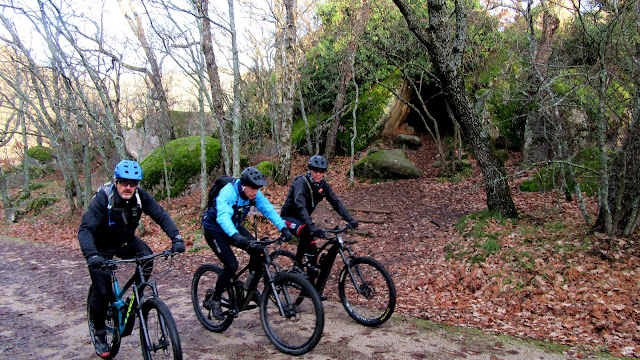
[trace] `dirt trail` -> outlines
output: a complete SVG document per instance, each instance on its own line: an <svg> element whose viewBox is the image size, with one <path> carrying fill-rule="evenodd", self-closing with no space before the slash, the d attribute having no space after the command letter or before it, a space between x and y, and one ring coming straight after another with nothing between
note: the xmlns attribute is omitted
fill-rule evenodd
<svg viewBox="0 0 640 360"><path fill-rule="evenodd" d="M0 263L0 352L3 359L24 360L44 357L69 360L94 358L86 323L85 300L89 279L84 260L79 251L63 250L0 236L0 248L4 249ZM570 355L549 352L514 339L484 335L457 328L446 329L424 322L395 315L388 323L379 328L367 328L359 325L350 319L340 304L330 300L325 302L325 329L319 345L310 353L301 357L307 359L549 359L571 359ZM290 359L294 357L279 353L266 338L260 324L258 311L242 313L225 333L219 334L208 332L200 324L194 315L189 296L191 274L173 270L169 272L159 270L157 279L162 299L166 302L178 324L185 359L230 359L267 357L271 359ZM132 335L124 339L117 359L140 359L137 328Z"/></svg>

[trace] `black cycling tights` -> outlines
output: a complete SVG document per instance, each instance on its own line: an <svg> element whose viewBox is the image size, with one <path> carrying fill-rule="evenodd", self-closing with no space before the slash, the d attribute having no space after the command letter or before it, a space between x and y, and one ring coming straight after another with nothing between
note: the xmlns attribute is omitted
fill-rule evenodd
<svg viewBox="0 0 640 360"><path fill-rule="evenodd" d="M213 297L214 300L220 300L224 289L229 286L234 275L238 269L238 261L230 245L243 249L250 255L251 270L256 271L260 270L259 256L263 253L243 246L238 246L233 239L224 233L207 229L204 229L205 240L215 253L223 266L223 271L219 276L215 286ZM243 227L239 225L238 229L239 233L250 240L255 240L251 233Z"/></svg>
<svg viewBox="0 0 640 360"><path fill-rule="evenodd" d="M94 291L94 296L90 301L90 305L93 316L94 328L100 330L105 328L106 313L108 308L109 302L114 298L111 280L111 272L107 269L97 269L89 267L89 271ZM122 259L125 259L152 254L152 251L147 244L137 237L122 247L113 251L99 252L99 255L107 259L112 259L114 255ZM144 273L145 278L148 278L152 272L153 262L151 261L145 266ZM136 283L140 283L140 279L137 279Z"/></svg>

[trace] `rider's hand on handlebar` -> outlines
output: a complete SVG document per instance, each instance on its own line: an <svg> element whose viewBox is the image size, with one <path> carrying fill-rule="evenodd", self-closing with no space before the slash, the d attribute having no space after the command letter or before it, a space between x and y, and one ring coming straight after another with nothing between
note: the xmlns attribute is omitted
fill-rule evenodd
<svg viewBox="0 0 640 360"><path fill-rule="evenodd" d="M181 240L177 241L174 241L172 246L171 251L174 253L182 253L186 250L184 242Z"/></svg>
<svg viewBox="0 0 640 360"><path fill-rule="evenodd" d="M288 228L286 226L282 228L281 232L284 239L284 241L289 242L293 237L293 236Z"/></svg>
<svg viewBox="0 0 640 360"><path fill-rule="evenodd" d="M245 246L249 245L249 240L244 236L239 233L235 233L232 237L232 238L235 242L237 246Z"/></svg>
<svg viewBox="0 0 640 360"><path fill-rule="evenodd" d="M358 220L354 219L350 219L352 220L348 221L348 226L349 228L354 230L357 229L359 223Z"/></svg>
<svg viewBox="0 0 640 360"><path fill-rule="evenodd" d="M248 244L248 248L251 249L256 250L260 250L264 248L265 246L255 241L250 241Z"/></svg>
<svg viewBox="0 0 640 360"><path fill-rule="evenodd" d="M313 225L311 226L310 227L310 232L316 237L324 238L326 235L326 233L321 229Z"/></svg>
<svg viewBox="0 0 640 360"><path fill-rule="evenodd" d="M96 268L101 268L106 265L106 259L101 256L97 255L92 255L87 259L87 263L89 267Z"/></svg>

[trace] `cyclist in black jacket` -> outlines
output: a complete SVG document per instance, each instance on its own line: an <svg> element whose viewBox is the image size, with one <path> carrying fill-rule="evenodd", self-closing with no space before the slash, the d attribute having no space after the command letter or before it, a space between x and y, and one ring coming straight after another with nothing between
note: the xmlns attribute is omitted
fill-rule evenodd
<svg viewBox="0 0 640 360"><path fill-rule="evenodd" d="M302 263L304 253L315 254L317 248L313 237L325 237L324 231L316 226L311 216L319 202L326 198L336 212L354 229L358 227L358 221L353 218L334 193L328 183L323 179L327 169L327 161L323 156L315 155L310 158L308 164L309 172L304 175L300 175L295 178L290 188L286 199L281 209L281 216L299 239L296 257L297 262ZM313 258L312 263L318 260Z"/></svg>
<svg viewBox="0 0 640 360"><path fill-rule="evenodd" d="M96 355L105 358L110 356L106 341L105 320L108 304L112 294L110 271L101 267L115 255L120 258L129 258L152 254L150 247L135 234L142 213L147 214L159 225L172 241L172 252L185 252L185 245L177 227L167 212L153 198L149 193L137 187L139 182L143 177L141 168L137 162L123 159L114 169L114 182L103 185L95 194L88 209L84 214L78 233L78 238L82 252L87 261L90 275L95 294L90 304L96 336L95 345ZM145 277L150 276L152 266L145 270Z"/></svg>

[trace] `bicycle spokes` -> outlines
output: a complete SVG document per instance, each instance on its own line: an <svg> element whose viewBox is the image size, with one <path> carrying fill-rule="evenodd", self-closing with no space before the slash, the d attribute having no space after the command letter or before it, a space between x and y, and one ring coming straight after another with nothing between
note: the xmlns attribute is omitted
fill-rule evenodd
<svg viewBox="0 0 640 360"><path fill-rule="evenodd" d="M389 319L395 308L396 294L394 285L390 276L381 264L371 258L361 257L353 260L348 266L344 268L341 274L339 284L339 291L342 303L346 310L352 318L363 325L372 326L377 326Z"/></svg>

